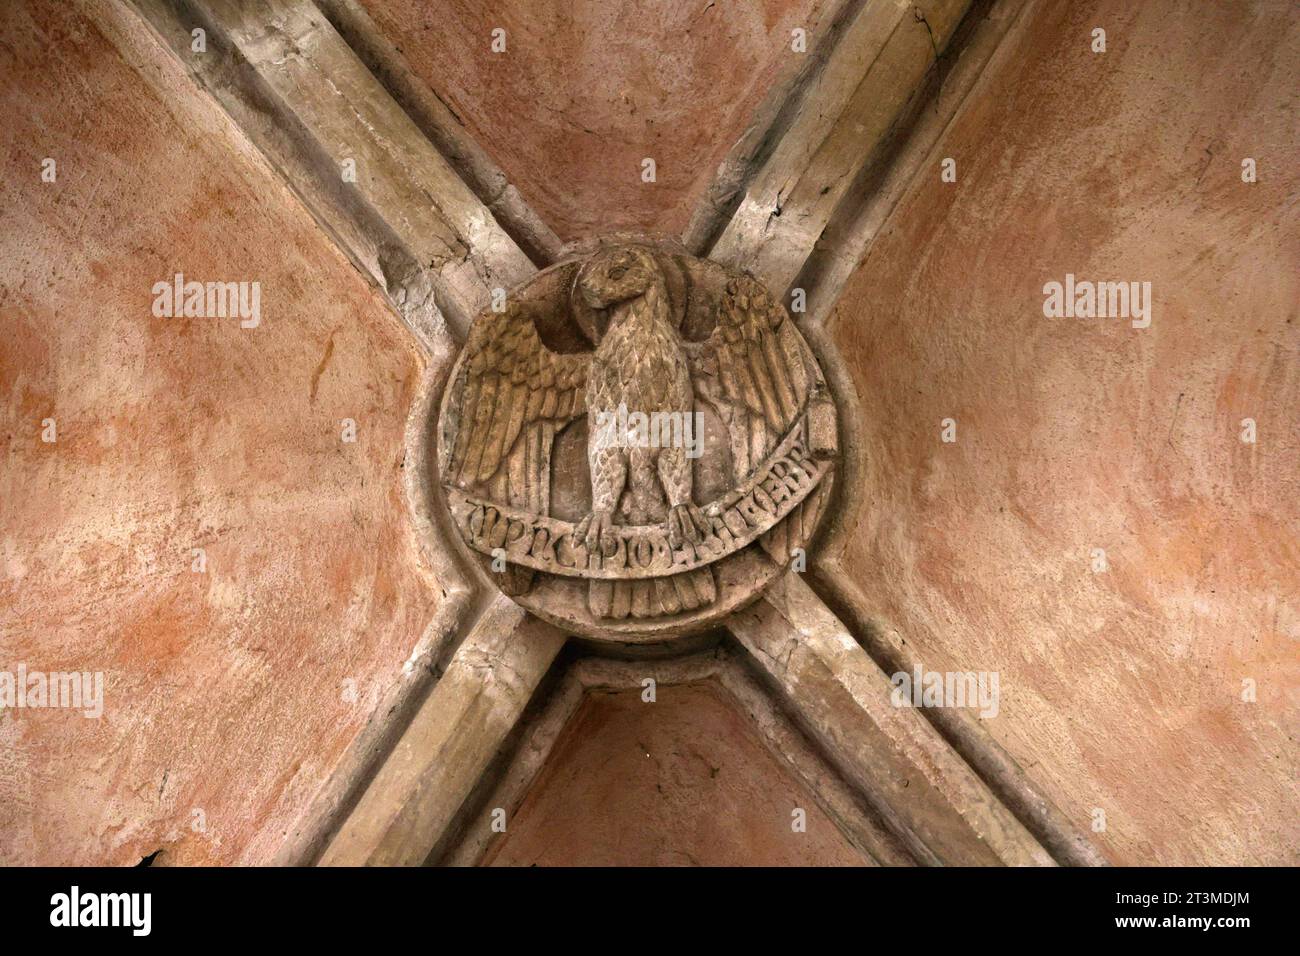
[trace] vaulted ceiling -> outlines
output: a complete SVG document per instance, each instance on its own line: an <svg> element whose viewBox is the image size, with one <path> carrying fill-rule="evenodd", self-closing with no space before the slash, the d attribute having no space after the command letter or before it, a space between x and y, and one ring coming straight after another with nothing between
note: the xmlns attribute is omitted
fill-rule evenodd
<svg viewBox="0 0 1300 956"><path fill-rule="evenodd" d="M792 30L803 27L814 39L832 0L665 0L650 5L636 0L509 0L492 4L455 0L433 5L417 0L363 0L370 16L428 86L448 105L562 239L571 240L623 230L671 234L682 232L714 171L747 126L758 103L783 64L792 56ZM656 181L642 182L642 160L655 159ZM505 29L505 52L492 52L492 31Z"/></svg>
<svg viewBox="0 0 1300 956"><path fill-rule="evenodd" d="M715 173L744 137L780 140L726 246L736 266L807 283L811 310L798 320L823 356L845 415L845 490L808 572L729 623L771 706L789 707L824 762L797 774L756 708L689 677L663 681L657 710L597 680L554 750L517 747L510 833L493 849L497 862L854 862L841 810L810 814L810 841L788 842L788 804L837 786L871 798L918 859L1045 860L1144 862L1292 862L1296 859L1294 725L1297 461L1297 74L1300 22L1287 4L1000 0L972 4L955 56L934 59L968 4L848 2L858 18L789 127L772 128L761 104L791 81L791 30L824 37L843 0L533 2L445 0L16 0L0 5L0 113L12 135L0 157L4 255L0 257L0 505L0 662L108 672L108 709L102 723L55 711L0 714L0 863L134 862L164 845L175 863L316 860L349 798L375 780L373 755L402 732L385 765L411 789L370 817L377 846L402 829L382 813L430 812L409 827L438 848L498 759L556 696L548 681L567 635L537 632L508 599L488 600L436 537L419 476L441 375L490 289L530 275L566 242L621 230L678 235L706 204ZM1155 280L1159 313L1149 330L1045 321L1039 290L1066 273ZM176 274L265 284L260 328L170 321L150 314L150 288ZM1001 673L1006 697L997 718L892 707L887 673L918 665ZM450 148L361 47L383 40L493 169ZM476 171L514 183L522 203L472 182ZM323 12L374 22L344 39ZM513 245L527 213L545 250ZM338 164L362 156L358 180L342 185ZM618 819L638 824L635 846L619 845ZM1259 423L1259 442L1237 437L1243 421Z"/></svg>

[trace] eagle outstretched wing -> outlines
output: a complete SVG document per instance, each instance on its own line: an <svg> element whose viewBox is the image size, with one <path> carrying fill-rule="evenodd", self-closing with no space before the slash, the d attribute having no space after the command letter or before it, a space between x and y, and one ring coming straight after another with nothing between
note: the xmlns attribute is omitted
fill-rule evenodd
<svg viewBox="0 0 1300 956"><path fill-rule="evenodd" d="M444 433L442 479L468 492L475 491L537 514L548 514L551 447L557 430L586 412L585 387L591 353L558 353L545 346L531 317L513 302L501 314L485 310L471 327L453 387L459 398L459 413Z"/></svg>
<svg viewBox="0 0 1300 956"><path fill-rule="evenodd" d="M713 406L727 427L735 480L744 480L765 461L799 418L809 409L813 389L822 390L814 361L784 308L754 277L742 276L729 280L718 307L716 327L704 341L690 347L698 396ZM792 549L806 547L829 497L830 481L823 481L781 522L760 537L759 545L781 564L790 559Z"/></svg>
<svg viewBox="0 0 1300 956"><path fill-rule="evenodd" d="M743 479L768 456L805 409L810 381L803 345L782 305L754 277L742 276L729 280L719 303L715 328L707 338L690 346L697 390L719 413L728 429L736 479Z"/></svg>

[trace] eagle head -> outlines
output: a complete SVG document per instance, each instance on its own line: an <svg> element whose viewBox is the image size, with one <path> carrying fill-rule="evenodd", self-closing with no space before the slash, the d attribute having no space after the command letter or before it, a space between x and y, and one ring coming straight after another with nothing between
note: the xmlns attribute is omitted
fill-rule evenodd
<svg viewBox="0 0 1300 956"><path fill-rule="evenodd" d="M587 305L594 309L605 309L644 294L656 280L662 281L662 275L654 259L646 250L633 246L621 246L601 250L582 266L577 277L577 287Z"/></svg>

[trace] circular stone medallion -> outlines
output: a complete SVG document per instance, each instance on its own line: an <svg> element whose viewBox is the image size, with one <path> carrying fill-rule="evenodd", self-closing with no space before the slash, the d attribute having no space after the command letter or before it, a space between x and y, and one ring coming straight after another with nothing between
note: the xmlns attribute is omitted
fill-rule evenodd
<svg viewBox="0 0 1300 956"><path fill-rule="evenodd" d="M624 242L545 269L476 317L443 396L438 432L439 479L457 536L497 586L530 612L578 635L626 643L654 642L703 630L754 599L792 561L801 561L828 499L837 449L835 408L817 362L781 303L756 279L680 253Z"/></svg>

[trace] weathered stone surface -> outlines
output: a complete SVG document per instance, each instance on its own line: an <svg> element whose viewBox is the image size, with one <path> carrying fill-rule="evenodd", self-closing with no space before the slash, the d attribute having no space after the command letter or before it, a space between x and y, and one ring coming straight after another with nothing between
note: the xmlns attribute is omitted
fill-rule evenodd
<svg viewBox="0 0 1300 956"><path fill-rule="evenodd" d="M316 0L316 4L363 62L480 199L485 203L495 218L537 265L554 262L560 256L561 242L549 225L524 201L520 193L447 105L417 76L391 40L382 33L359 0Z"/></svg>
<svg viewBox="0 0 1300 956"><path fill-rule="evenodd" d="M926 863L977 865L1052 865L1054 861L915 708L894 706L889 676L878 667L797 574L789 574L754 606L737 613L727 626L778 690L787 706L823 746L844 775L864 793L918 859Z"/></svg>
<svg viewBox="0 0 1300 956"><path fill-rule="evenodd" d="M1295 782L1297 583L1300 486L1297 231L1297 132L1292 101L1300 78L1300 24L1286 4L1036 3L1020 44L966 103L935 152L957 158L958 182L941 184L937 167L925 170L878 235L829 324L861 393L874 396L862 419L857 506L836 549L871 609L905 636L910 651L929 670L999 670L1004 701L989 729L1079 828L1090 831L1094 810L1105 811L1106 830L1089 834L1117 864L1294 863L1300 855ZM1128 319L1045 319L1043 285L1071 273L1084 280L1151 281L1154 306L1150 329L1133 329ZM1092 29L1107 29L1107 53L1091 53ZM1257 443L1241 442L1243 418L1258 422ZM1258 183L1242 182L1242 160L1257 160ZM957 442L941 443L942 420L956 420ZM1104 549L1108 571L1093 573L1093 549ZM1256 681L1257 702L1241 699L1246 678Z"/></svg>
<svg viewBox="0 0 1300 956"><path fill-rule="evenodd" d="M875 158L862 171L830 219L796 280L808 298L808 321L822 323L838 303L846 284L870 245L918 176L931 177L946 157L938 151L942 135L968 97L983 89L983 77L997 70L995 64L1014 56L1028 22L1032 0L996 0L973 3L934 68L929 72Z"/></svg>
<svg viewBox="0 0 1300 956"><path fill-rule="evenodd" d="M862 0L829 0L820 4L808 22L802 25L803 34L791 33L791 53L797 43L804 49L800 55L782 57L762 99L757 103L743 132L731 146L696 205L681 238L684 246L694 254L704 256L727 226L743 196L744 189L758 171L758 164L768 155L787 129L798 120L798 103L810 88L819 83L822 71L833 50L856 16Z"/></svg>
<svg viewBox="0 0 1300 956"><path fill-rule="evenodd" d="M822 73L800 102L800 112L746 190L738 209L709 255L722 264L747 268L782 296L798 274L841 200L892 128L950 38L970 0L887 0L864 4L835 47Z"/></svg>
<svg viewBox="0 0 1300 956"><path fill-rule="evenodd" d="M426 861L507 736L565 640L564 634L529 616L503 596L498 596L457 649L447 668L322 856L321 865L419 865Z"/></svg>
<svg viewBox="0 0 1300 956"><path fill-rule="evenodd" d="M757 280L672 251L641 244L613 243L585 257L557 264L477 316L448 384L439 421L438 471L455 532L497 587L543 618L584 635L631 643L697 633L751 599L810 543L829 493L838 443L835 408L815 358L784 308Z"/></svg>
<svg viewBox="0 0 1300 956"><path fill-rule="evenodd" d="M0 107L10 142L0 158L0 200L5 220L0 258L0 512L0 669L103 671L106 679L104 717L94 720L66 710L6 710L0 717L0 860L10 863L131 865L161 847L179 863L259 863L269 860L389 689L410 679L404 669L437 605L437 579L419 564L400 490L404 416L423 365L406 331L239 134L146 34L120 35L130 66L78 4L19 2L0 4ZM238 318L167 318L151 315L152 286L179 271L188 279L261 282L261 324L245 329ZM136 19L117 4L85 5L120 26ZM343 417L359 424L356 444L339 441ZM44 157L57 160L57 181L39 180ZM57 422L57 443L41 442L42 419ZM193 573L193 547L206 549L206 573Z"/></svg>
<svg viewBox="0 0 1300 956"><path fill-rule="evenodd" d="M350 252L374 271L419 336L428 344L441 335L438 312L461 335L470 317L487 302L494 288L509 287L529 276L534 267L485 206L357 57L318 8L307 0L213 0L197 8L183 6L191 21L202 21L242 58L264 87L280 120L298 130L325 165L316 170L294 165L295 178L312 180L304 188L329 221L341 221L336 233L345 239L356 232L369 237ZM161 0L141 0L141 6L173 43L176 23ZM331 190L315 182L320 176L343 183L345 210L338 212ZM186 62L197 59L204 76L213 71L207 54L188 54L180 47ZM430 295L439 307L433 314L421 305ZM354 218L360 217L369 229L355 230ZM401 250L398 262L390 245Z"/></svg>

